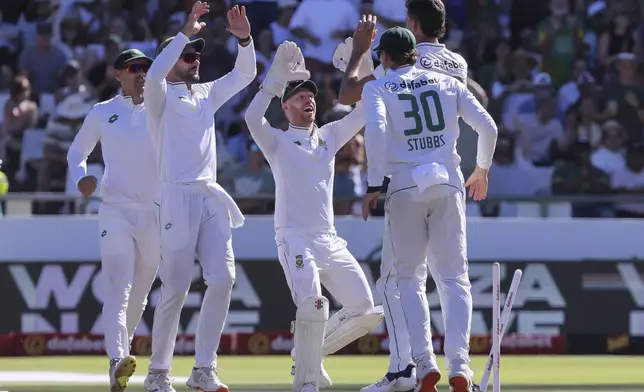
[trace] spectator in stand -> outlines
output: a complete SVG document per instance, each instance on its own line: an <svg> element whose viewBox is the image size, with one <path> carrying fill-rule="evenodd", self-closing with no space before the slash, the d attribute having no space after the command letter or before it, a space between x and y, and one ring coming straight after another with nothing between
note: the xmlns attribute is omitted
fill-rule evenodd
<svg viewBox="0 0 644 392"><path fill-rule="evenodd" d="M635 144L628 147L626 155L626 162L625 166L613 173L611 184L614 192L621 194L632 195L644 195L644 145L640 144ZM615 206L617 218L644 218L644 203L620 203Z"/></svg>
<svg viewBox="0 0 644 392"><path fill-rule="evenodd" d="M568 109L566 121L566 132L572 131L574 136L574 141L588 142L590 145L593 152L600 146L602 139L602 129L600 125L601 116L598 112L598 107L596 99L592 97L584 97L575 105Z"/></svg>
<svg viewBox="0 0 644 392"><path fill-rule="evenodd" d="M302 49L305 59L307 69L311 72L313 80L321 74L337 73L332 64L333 53L338 44L347 37L352 36L356 24L360 17L357 8L347 0L306 0L299 5L292 17L290 24L290 30L295 37L305 40L306 44Z"/></svg>
<svg viewBox="0 0 644 392"><path fill-rule="evenodd" d="M10 182L14 182L16 173L19 169L21 153L23 134L25 130L35 127L38 121L39 113L38 107L34 101L30 100L31 92L31 86L29 80L23 76L16 76L10 84L10 98L4 103L3 113L4 119L0 133L0 139L6 138L5 148L6 152L5 172L9 178Z"/></svg>
<svg viewBox="0 0 644 392"><path fill-rule="evenodd" d="M272 22L279 18L279 0L236 0L234 4L245 5L247 16L252 27L253 34L253 38L257 38L259 33L264 30L269 28Z"/></svg>
<svg viewBox="0 0 644 392"><path fill-rule="evenodd" d="M550 0L550 7L551 15L540 23L538 27L539 43L540 48L543 59L543 70L551 76L555 86L560 86L567 81L571 79L571 73L575 60L584 53L583 33L581 29L580 21L570 12L569 5L569 0Z"/></svg>
<svg viewBox="0 0 644 392"><path fill-rule="evenodd" d="M586 61L582 59L579 59L575 61L572 72L572 79L567 82L560 87L557 94L559 110L563 113L567 112L570 107L577 103L581 95L581 90L595 90L596 82L595 78L588 72L588 67Z"/></svg>
<svg viewBox="0 0 644 392"><path fill-rule="evenodd" d="M374 48L380 41L380 36L389 28L397 26L405 26L406 22L406 13L405 0L367 0L363 2L362 14L372 14L377 16L377 32L373 46ZM374 58L377 58L375 51L373 54Z"/></svg>
<svg viewBox="0 0 644 392"><path fill-rule="evenodd" d="M242 199L245 197L251 198L258 195L270 195L275 193L275 185L272 173L265 161L265 157L255 142L251 140L247 143L248 153L248 160L240 165L229 173L224 174L224 178L220 179L223 187L233 195L241 199L237 201L239 207L244 214L264 214L272 212L271 202L263 200Z"/></svg>
<svg viewBox="0 0 644 392"><path fill-rule="evenodd" d="M536 100L536 113L523 114L518 117L517 126L518 138L523 155L530 162L538 166L547 166L552 165L555 148L559 151L565 151L574 139L573 129L565 133L562 123L556 116L556 102L554 97L542 96Z"/></svg>
<svg viewBox="0 0 644 392"><path fill-rule="evenodd" d="M358 134L351 139L340 149L336 155L333 193L334 203L334 211L336 215L350 215L354 214L359 215L361 212L360 198L365 194L366 177L364 176L365 162L364 138L362 134ZM343 105L338 103L334 107L323 114L321 123L324 124L340 120L353 110L350 106Z"/></svg>
<svg viewBox="0 0 644 392"><path fill-rule="evenodd" d="M64 191L67 172L67 162L66 158L68 150L76 134L82 125L84 118L93 106L93 102L87 102L84 96L78 93L69 96L56 106L56 116L47 123L46 134L44 149L44 158L38 168L37 191L41 192Z"/></svg>
<svg viewBox="0 0 644 392"><path fill-rule="evenodd" d="M488 44L488 48L483 53L483 64L476 72L476 76L477 80L482 87L489 91L495 82L505 85L509 84L511 77L511 65L512 61L511 50L508 39L502 38Z"/></svg>
<svg viewBox="0 0 644 392"><path fill-rule="evenodd" d="M511 75L509 80L503 81L498 80L493 82L492 89L492 97L498 101L502 123L507 129L514 130L519 108L523 103L529 100L533 97L532 87L533 83L532 71L537 64L533 55L527 52L519 50L514 53L510 59L510 65Z"/></svg>
<svg viewBox="0 0 644 392"><path fill-rule="evenodd" d="M637 34L636 27L631 21L631 17L623 4L618 4L614 12L614 15L599 38L597 53L597 57L601 66L608 67L619 53L633 53L637 54L641 53L640 48L639 38Z"/></svg>
<svg viewBox="0 0 644 392"><path fill-rule="evenodd" d="M641 143L644 139L644 91L641 86L637 83L637 77L638 59L634 53L621 53L616 56L615 65L617 72L617 77L615 81L606 86L603 96L607 102L606 110L608 116L612 117L620 123L628 135L629 143Z"/></svg>
<svg viewBox="0 0 644 392"><path fill-rule="evenodd" d="M624 131L620 124L613 120L609 120L602 126L602 143L599 148L592 153L591 157L591 161L594 166L611 175L615 172L620 170L625 166L624 149L626 138Z"/></svg>
<svg viewBox="0 0 644 392"><path fill-rule="evenodd" d="M54 93L61 73L67 62L67 57L62 49L52 42L52 25L49 23L39 23L37 27L37 35L35 44L25 48L20 57L19 64L19 68L21 73L28 77L36 93Z"/></svg>
<svg viewBox="0 0 644 392"><path fill-rule="evenodd" d="M92 66L87 75L87 80L93 91L93 95L100 101L106 100L112 97L118 93L120 86L114 76L113 61L122 50L122 41L117 35L110 35L106 40L104 46L104 55L102 59Z"/></svg>
<svg viewBox="0 0 644 392"><path fill-rule="evenodd" d="M493 196L535 196L538 190L538 186L533 180L535 168L530 162L516 159L516 140L513 135L507 132L500 132L497 138L497 143L493 161L494 169L490 171L489 176L488 195ZM481 210L485 216L516 216L516 203L508 203L504 204L504 208L500 209L500 203L496 202L487 201L481 204Z"/></svg>
<svg viewBox="0 0 644 392"><path fill-rule="evenodd" d="M295 42L300 48L304 47L305 41L294 36L289 29L291 19L298 6L298 0L280 0L278 3L279 15L277 19L269 25L273 38L273 46L277 47L282 43L287 40Z"/></svg>
<svg viewBox="0 0 644 392"><path fill-rule="evenodd" d="M70 95L76 94L80 94L86 99L91 98L91 92L85 83L84 77L79 63L74 60L69 60L61 73L59 86L55 93L55 103L57 104L61 102Z"/></svg>
<svg viewBox="0 0 644 392"><path fill-rule="evenodd" d="M552 193L556 195L604 195L610 193L610 178L608 174L593 166L590 160L591 149L589 144L584 142L575 142L570 149L570 161L556 167L553 173L552 180ZM572 208L573 217L588 218L602 217L611 216L611 210L602 204L590 203L573 203Z"/></svg>

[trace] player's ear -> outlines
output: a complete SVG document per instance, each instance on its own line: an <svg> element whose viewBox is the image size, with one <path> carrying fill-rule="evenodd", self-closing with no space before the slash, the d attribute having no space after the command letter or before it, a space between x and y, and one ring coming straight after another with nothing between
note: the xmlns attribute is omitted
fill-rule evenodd
<svg viewBox="0 0 644 392"><path fill-rule="evenodd" d="M119 82L121 82L121 76L123 71L121 70L114 70L114 75L115 79Z"/></svg>

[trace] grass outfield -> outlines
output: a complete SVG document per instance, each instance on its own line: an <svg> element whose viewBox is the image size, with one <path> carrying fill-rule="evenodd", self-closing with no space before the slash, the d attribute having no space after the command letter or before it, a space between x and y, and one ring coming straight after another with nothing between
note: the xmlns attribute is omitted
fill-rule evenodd
<svg viewBox="0 0 644 392"><path fill-rule="evenodd" d="M505 392L531 391L535 392L592 391L644 391L644 357L628 356L507 356L502 358L502 385ZM27 374L24 381L8 383L2 381L3 372L13 371L64 372L106 375L107 359L100 357L24 357L20 358L0 358L0 389L12 392L75 392L107 390L106 384L79 383L72 380L68 383L43 383ZM278 391L290 391L291 377L289 373L291 361L288 356L224 356L219 359L220 375L233 391L243 392ZM335 384L330 390L339 392L358 391L363 386L375 381L384 374L387 366L387 356L333 356L326 359L325 365ZM177 357L174 362L173 375L187 377L193 362L191 357ZM475 382L480 378L486 357L478 356L473 358L472 368L476 372ZM148 358L140 357L136 376L144 376L149 363ZM127 391L143 391L142 385L135 383ZM176 382L177 391L184 392L183 383ZM441 382L442 390L447 390L446 382ZM440 357L439 364L443 365L444 361Z"/></svg>

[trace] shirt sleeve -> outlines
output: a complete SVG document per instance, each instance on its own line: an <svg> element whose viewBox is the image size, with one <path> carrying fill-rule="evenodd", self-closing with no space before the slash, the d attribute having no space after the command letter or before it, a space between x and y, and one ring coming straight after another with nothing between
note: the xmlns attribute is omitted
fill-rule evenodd
<svg viewBox="0 0 644 392"><path fill-rule="evenodd" d="M73 177L76 184L83 178L87 176L87 158L94 149L100 138L100 133L95 114L96 108L95 106L85 118L83 123L80 129L76 135L67 153L67 159L69 170L69 174Z"/></svg>
<svg viewBox="0 0 644 392"><path fill-rule="evenodd" d="M323 126L320 131L327 140L331 140L336 153L350 140L365 126L365 116L364 105L360 100L357 104L355 109L340 120L329 123Z"/></svg>
<svg viewBox="0 0 644 392"><path fill-rule="evenodd" d="M231 98L245 88L253 81L257 74L256 56L253 41L244 47L238 44L238 52L233 70L222 77L212 82L200 84L201 88L205 90L208 98L208 104L215 111L218 109Z"/></svg>
<svg viewBox="0 0 644 392"><path fill-rule="evenodd" d="M386 138L387 116L385 104L382 96L373 83L367 83L364 87L362 95L362 100L365 106L366 125L365 138L365 144L367 160L367 182L369 187L378 187L382 185L386 172Z"/></svg>
<svg viewBox="0 0 644 392"><path fill-rule="evenodd" d="M249 105L244 115L247 126L252 137L255 142L266 156L272 155L277 148L278 140L278 136L282 131L271 126L266 119L264 115L274 96L260 89Z"/></svg>
<svg viewBox="0 0 644 392"><path fill-rule="evenodd" d="M477 166L483 169L488 169L491 165L496 145L497 133L498 133L497 126L491 116L481 105L471 92L467 88L465 84L455 81L457 90L458 102L458 114L472 129L478 133L477 156Z"/></svg>
<svg viewBox="0 0 644 392"><path fill-rule="evenodd" d="M162 113L165 102L167 88L166 77L176 63L189 40L189 38L180 31L155 59L152 64L146 76L144 92L144 97L146 110L152 118L158 118Z"/></svg>

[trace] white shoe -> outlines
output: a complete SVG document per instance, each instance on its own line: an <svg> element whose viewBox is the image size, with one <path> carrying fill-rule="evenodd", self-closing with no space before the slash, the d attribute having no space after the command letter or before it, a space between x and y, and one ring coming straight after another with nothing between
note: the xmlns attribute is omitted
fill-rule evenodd
<svg viewBox="0 0 644 392"><path fill-rule="evenodd" d="M126 389L130 378L134 374L136 367L136 359L132 356L128 356L124 358L116 358L111 361L109 374L110 378L110 392L120 392Z"/></svg>
<svg viewBox="0 0 644 392"><path fill-rule="evenodd" d="M331 387L333 384L331 379L329 375L324 368L324 363L322 362L320 375L319 380L319 389L325 389ZM291 375L294 376L295 374L295 365L292 365L291 371Z"/></svg>
<svg viewBox="0 0 644 392"><path fill-rule="evenodd" d="M203 367L194 369L193 370L190 377L186 383L188 387L204 392L229 392L228 387L219 380L217 372L214 367Z"/></svg>
<svg viewBox="0 0 644 392"><path fill-rule="evenodd" d="M144 381L144 389L148 392L176 392L172 385L173 379L168 372L162 372L160 373L149 373Z"/></svg>
<svg viewBox="0 0 644 392"><path fill-rule="evenodd" d="M300 388L298 392L318 392L318 388L313 384L312 383L309 383L305 384Z"/></svg>
<svg viewBox="0 0 644 392"><path fill-rule="evenodd" d="M416 373L414 365L409 365L408 368L403 371L395 373L388 373L382 378L375 383L361 389L361 392L400 392L413 390L416 386Z"/></svg>

